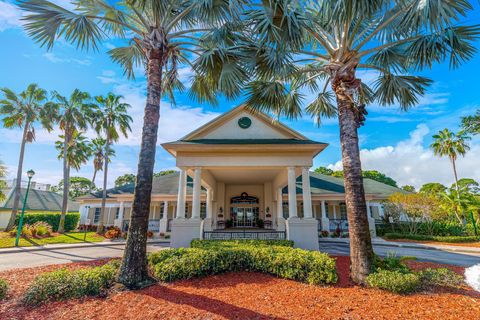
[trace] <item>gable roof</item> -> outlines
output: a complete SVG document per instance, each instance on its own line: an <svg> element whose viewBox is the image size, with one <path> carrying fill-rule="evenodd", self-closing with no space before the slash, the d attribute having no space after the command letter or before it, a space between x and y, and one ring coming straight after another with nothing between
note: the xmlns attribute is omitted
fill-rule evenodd
<svg viewBox="0 0 480 320"><path fill-rule="evenodd" d="M63 197L59 194L51 191L48 191L31 189L30 188L26 205L26 210L45 211L62 211L62 201ZM13 205L15 191L15 187L10 190L8 197L0 208L0 210L11 209ZM69 200L68 201L68 212L74 212L79 210L79 203ZM26 193L26 188L20 188L20 202L19 209L21 209Z"/></svg>
<svg viewBox="0 0 480 320"><path fill-rule="evenodd" d="M243 112L248 112L254 117L270 127L282 133L286 136L292 139L304 140L308 140L305 136L283 124L264 113L259 111L253 111L244 104L236 107L230 110L215 118L209 122L193 131L180 139L180 141L189 141L199 139L205 134L219 127L223 123L231 119L237 115Z"/></svg>

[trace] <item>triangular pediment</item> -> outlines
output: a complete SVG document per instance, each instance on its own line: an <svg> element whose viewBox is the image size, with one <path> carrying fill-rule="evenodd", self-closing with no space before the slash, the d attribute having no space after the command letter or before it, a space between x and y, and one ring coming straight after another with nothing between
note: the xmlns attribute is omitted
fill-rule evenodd
<svg viewBox="0 0 480 320"><path fill-rule="evenodd" d="M289 139L308 140L304 136L265 114L260 112L252 112L242 105L218 117L184 137L180 140L189 141L203 139L246 139L250 140L255 139Z"/></svg>

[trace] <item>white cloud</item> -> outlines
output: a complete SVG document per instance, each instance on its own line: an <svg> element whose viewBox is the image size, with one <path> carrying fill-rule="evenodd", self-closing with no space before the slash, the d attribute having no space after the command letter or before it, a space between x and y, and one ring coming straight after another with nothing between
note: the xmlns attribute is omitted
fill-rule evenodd
<svg viewBox="0 0 480 320"><path fill-rule="evenodd" d="M84 65L86 66L91 65L92 61L89 59L84 59L66 58L62 58L58 56L51 52L43 53L43 57L53 63L76 63L80 65Z"/></svg>
<svg viewBox="0 0 480 320"><path fill-rule="evenodd" d="M13 4L8 2L0 1L0 32L10 28L21 26L21 22L20 19L22 15L22 14L18 7Z"/></svg>
<svg viewBox="0 0 480 320"><path fill-rule="evenodd" d="M409 139L401 141L394 146L385 146L372 149L362 149L361 154L362 168L366 170L377 170L384 173L397 181L399 185L413 185L417 188L426 183L431 182L439 182L448 186L452 184L453 180L453 175L451 165L448 159L436 157L429 148L424 146L426 138L431 132L428 126L424 124L419 124L415 130L410 133ZM478 167L478 159L480 159L480 141L476 140L472 140L471 149L464 158L459 158L457 162L457 166L459 177L467 177L480 181L480 167ZM342 166L341 160L333 164L329 165L328 167L335 170L340 170Z"/></svg>

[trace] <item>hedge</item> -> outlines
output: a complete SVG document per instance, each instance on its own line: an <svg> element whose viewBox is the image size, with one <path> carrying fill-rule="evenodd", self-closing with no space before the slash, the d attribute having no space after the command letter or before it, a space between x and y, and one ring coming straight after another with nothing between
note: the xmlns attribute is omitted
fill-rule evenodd
<svg viewBox="0 0 480 320"><path fill-rule="evenodd" d="M3 279L0 279L0 300L1 300L5 299L8 291L8 286L7 282Z"/></svg>
<svg viewBox="0 0 480 320"><path fill-rule="evenodd" d="M283 278L295 280L311 284L325 284L336 283L337 279L335 260L324 253L293 248L285 246L270 246L262 245L256 246L249 244L232 245L223 247L219 244L208 245L201 242L195 242L194 245L200 245L204 247L172 249L164 250L149 255L149 262L155 276L161 281L167 282L211 275L234 271L251 271L267 273Z"/></svg>
<svg viewBox="0 0 480 320"><path fill-rule="evenodd" d="M430 241L443 242L458 243L462 243L475 242L480 241L480 237L472 236L433 236L413 234L391 233L387 233L383 236L388 239L404 239L420 241Z"/></svg>
<svg viewBox="0 0 480 320"><path fill-rule="evenodd" d="M120 260L114 260L102 266L75 270L62 269L55 271L42 274L36 277L34 281L27 289L23 297L23 302L28 305L38 305L50 301L63 300L73 298L78 298L86 296L97 296L105 292L107 288L113 284L120 264Z"/></svg>
<svg viewBox="0 0 480 320"><path fill-rule="evenodd" d="M42 221L47 223L52 226L53 231L57 231L59 225L61 213L52 213L47 212L43 213L24 213L24 219L23 223L31 225L38 221ZM80 213L66 213L65 220L65 231L72 231L76 229L78 225L80 218ZM19 223L20 215L17 215L16 220L17 227Z"/></svg>

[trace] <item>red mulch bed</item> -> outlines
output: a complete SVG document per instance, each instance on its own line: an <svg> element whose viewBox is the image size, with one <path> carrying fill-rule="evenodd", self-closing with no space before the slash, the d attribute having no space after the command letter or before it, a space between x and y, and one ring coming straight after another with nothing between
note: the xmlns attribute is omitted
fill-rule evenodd
<svg viewBox="0 0 480 320"><path fill-rule="evenodd" d="M106 298L91 298L51 303L35 308L26 308L20 304L19 300L27 285L40 273L60 268L59 265L9 271L0 273L0 277L5 279L12 285L8 299L0 303L0 319L200 319L480 319L480 295L467 287L455 290L433 288L429 291L405 296L354 286L348 278L349 262L348 257L337 257L337 265L340 278L338 285L327 287L313 286L258 273L239 272L186 281L180 281L173 284L158 284L142 290L131 292L112 293ZM105 260L77 263L62 265L72 269L102 264ZM417 269L428 267L444 267L442 265L409 261L410 266ZM454 271L462 273L464 268L448 266Z"/></svg>

